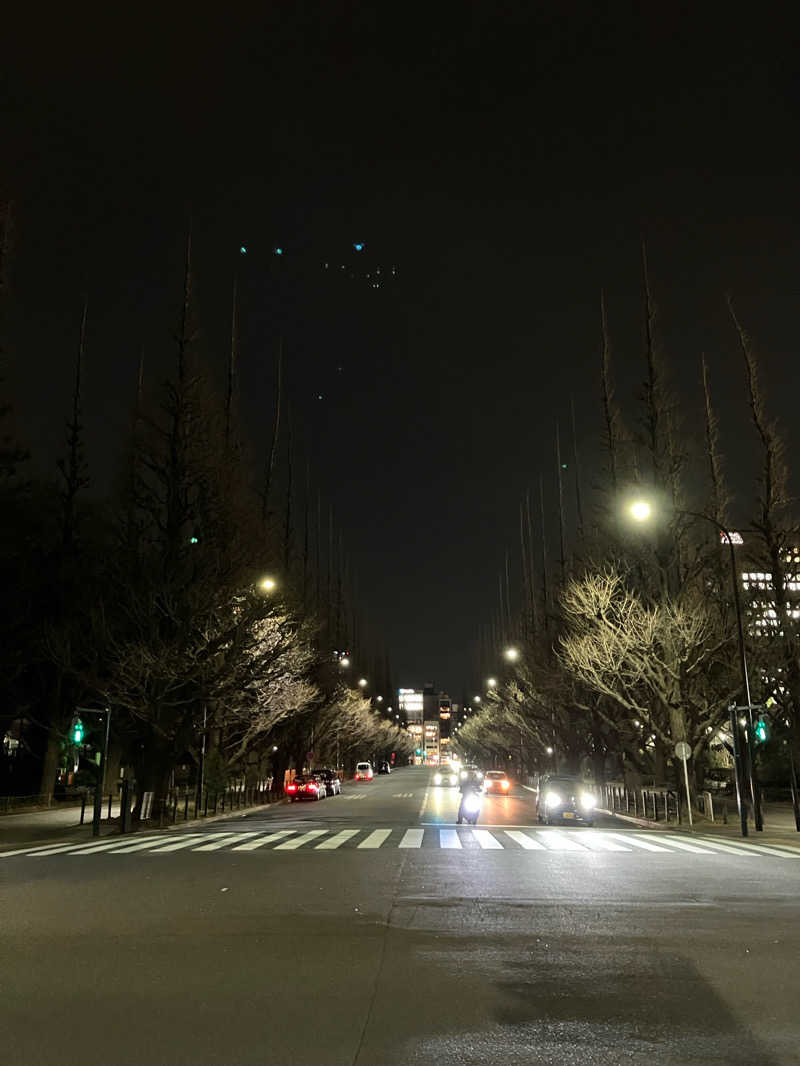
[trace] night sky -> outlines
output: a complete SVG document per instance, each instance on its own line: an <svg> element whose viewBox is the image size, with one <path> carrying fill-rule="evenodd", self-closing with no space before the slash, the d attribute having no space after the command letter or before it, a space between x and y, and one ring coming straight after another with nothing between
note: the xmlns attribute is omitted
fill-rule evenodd
<svg viewBox="0 0 800 1066"><path fill-rule="evenodd" d="M710 360L740 512L747 515L754 483L741 369L723 298L730 291L763 356L765 384L793 448L798 374L798 80L793 36L766 4L753 7L663 5L483 4L367 5L334 3L266 6L255 19L167 5L153 18L142 8L35 12L5 24L1 195L16 202L10 368L20 430L42 472L50 474L62 443L83 290L90 301L84 408L94 492L108 491L120 457L114 452L132 402L139 350L144 346L147 379L154 387L169 367L180 299L182 243L191 210L201 341L207 359L222 370L227 350L233 273L241 278L241 410L251 448L263 453L273 412L276 339L283 334L298 445L336 511L370 614L386 635L398 684L433 682L459 696L469 674L470 642L494 605L505 546L516 548L518 498L543 470L552 507L554 418L567 422L573 393L587 483L598 466L599 290L605 287L620 402L629 405L641 380L639 241L646 237L664 354L683 393L686 437L698 432L698 362L703 350Z"/></svg>

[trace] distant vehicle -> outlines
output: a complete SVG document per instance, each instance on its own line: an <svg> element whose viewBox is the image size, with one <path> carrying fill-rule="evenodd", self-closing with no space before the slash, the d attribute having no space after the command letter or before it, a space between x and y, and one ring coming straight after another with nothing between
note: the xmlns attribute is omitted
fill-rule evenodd
<svg viewBox="0 0 800 1066"><path fill-rule="evenodd" d="M356 781L364 780L368 781L372 781L374 775L372 765L368 762L365 761L357 763L356 770L354 777Z"/></svg>
<svg viewBox="0 0 800 1066"><path fill-rule="evenodd" d="M327 791L324 780L313 774L298 774L286 787L286 792L291 802L307 799L320 800L325 798Z"/></svg>
<svg viewBox="0 0 800 1066"><path fill-rule="evenodd" d="M579 823L591 827L594 822L594 813L597 801L592 788L578 778L567 775L547 775L540 780L536 811L539 823L552 824L556 821L562 823Z"/></svg>
<svg viewBox="0 0 800 1066"><path fill-rule="evenodd" d="M460 773L460 778L463 782L465 780L470 776L474 776L483 781L484 774L475 764L465 764L461 766Z"/></svg>
<svg viewBox="0 0 800 1066"><path fill-rule="evenodd" d="M325 768L323 769L314 771L314 775L323 781L325 785L327 795L334 796L341 793L341 781L337 773L333 769Z"/></svg>
<svg viewBox="0 0 800 1066"><path fill-rule="evenodd" d="M487 793L491 792L497 794L507 794L511 788L511 783L504 771L490 770L485 774L484 783L484 787Z"/></svg>
<svg viewBox="0 0 800 1066"><path fill-rule="evenodd" d="M433 776L433 784L436 786L446 786L453 787L458 784L459 777L454 768L448 764L442 764Z"/></svg>
<svg viewBox="0 0 800 1066"><path fill-rule="evenodd" d="M391 773L391 767L388 761L384 760L378 764L378 773L381 774L387 774L387 775Z"/></svg>

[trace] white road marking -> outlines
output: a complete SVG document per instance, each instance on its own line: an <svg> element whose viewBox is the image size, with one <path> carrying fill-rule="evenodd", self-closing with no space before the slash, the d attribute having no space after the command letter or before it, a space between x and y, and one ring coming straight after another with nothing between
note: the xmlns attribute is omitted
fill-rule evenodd
<svg viewBox="0 0 800 1066"><path fill-rule="evenodd" d="M188 848L193 848L197 841L205 839L205 835L200 835L192 839L185 837L170 844L162 845L153 845L151 852L153 854L158 854L174 852Z"/></svg>
<svg viewBox="0 0 800 1066"><path fill-rule="evenodd" d="M92 854L102 851L109 851L118 849L125 843L121 838L117 838L112 841L107 841L101 844L97 842L93 845L84 845L73 850L72 854ZM135 841L146 841L150 846L154 846L159 842L169 842L162 834L158 836L137 837Z"/></svg>
<svg viewBox="0 0 800 1066"><path fill-rule="evenodd" d="M367 838L358 845L358 849L375 849L380 847L391 834L391 829L376 829Z"/></svg>
<svg viewBox="0 0 800 1066"><path fill-rule="evenodd" d="M751 843L731 840L726 842L729 850L742 854L751 853L775 855L787 858L800 858L800 853L781 851L778 846ZM716 842L703 838L702 843L710 848L719 847ZM681 843L673 836L668 836L667 840L676 847L680 847Z"/></svg>
<svg viewBox="0 0 800 1066"><path fill-rule="evenodd" d="M587 830L581 833L581 841L588 841L588 847L592 850L618 852L629 852L631 849L611 839L609 835L592 830Z"/></svg>
<svg viewBox="0 0 800 1066"><path fill-rule="evenodd" d="M301 847L305 844L315 839L328 833L330 831L325 829L319 830L311 830L300 836L284 842L276 846L275 851L280 850L295 850Z"/></svg>
<svg viewBox="0 0 800 1066"><path fill-rule="evenodd" d="M352 837L358 835L359 829L350 829L341 831L322 843L316 845L315 850L335 850Z"/></svg>
<svg viewBox="0 0 800 1066"><path fill-rule="evenodd" d="M110 854L124 854L159 848L168 843L162 837L161 841L152 839L144 841L140 840L134 843L118 847L109 851ZM178 842L180 846L189 846L204 839L204 834L193 834L185 836Z"/></svg>
<svg viewBox="0 0 800 1066"><path fill-rule="evenodd" d="M192 849L193 851L208 852L218 850L231 844L251 838L257 835L256 831L241 833L236 832L223 834L215 840L207 844Z"/></svg>
<svg viewBox="0 0 800 1066"><path fill-rule="evenodd" d="M440 848L447 849L461 849L462 845L457 831L452 829L440 829L439 833L440 839Z"/></svg>
<svg viewBox="0 0 800 1066"><path fill-rule="evenodd" d="M662 840L670 846L679 850L702 854L713 854L713 852L706 849L673 837L668 837L664 834L658 834L657 839Z"/></svg>
<svg viewBox="0 0 800 1066"><path fill-rule="evenodd" d="M527 834L518 830L505 830L507 836L519 844L524 850L546 850L540 842L532 838Z"/></svg>
<svg viewBox="0 0 800 1066"><path fill-rule="evenodd" d="M668 852L668 848L655 844L648 840L631 833L624 834L622 833L615 833L610 835L624 841L628 844L641 849L652 852Z"/></svg>
<svg viewBox="0 0 800 1066"><path fill-rule="evenodd" d="M399 848L413 848L417 849L421 847L423 841L424 829L408 829L405 833L398 845Z"/></svg>
<svg viewBox="0 0 800 1066"><path fill-rule="evenodd" d="M477 829L472 829L472 835L477 841L481 849L488 850L503 849L503 844L487 830Z"/></svg>
<svg viewBox="0 0 800 1066"><path fill-rule="evenodd" d="M568 851L585 851L588 850L572 839L565 835L556 831L540 831L536 833L538 838L549 850Z"/></svg>
<svg viewBox="0 0 800 1066"><path fill-rule="evenodd" d="M253 851L277 840L279 840L297 831L293 829L286 829L266 834L231 849L231 851Z"/></svg>

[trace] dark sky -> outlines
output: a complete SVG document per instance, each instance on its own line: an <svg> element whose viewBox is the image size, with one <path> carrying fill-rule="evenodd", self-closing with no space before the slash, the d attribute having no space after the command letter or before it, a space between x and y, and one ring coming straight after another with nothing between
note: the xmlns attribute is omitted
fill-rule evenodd
<svg viewBox="0 0 800 1066"><path fill-rule="evenodd" d="M769 8L696 5L473 4L371 5L266 5L255 18L167 5L152 19L142 7L21 14L4 29L5 78L0 194L16 201L12 375L22 430L43 469L50 469L61 444L82 291L91 303L85 405L94 488L105 489L115 472L114 443L130 406L140 346L154 383L170 363L170 338L179 306L182 241L191 204L203 343L210 360L224 362L233 271L239 268L242 292L241 403L251 445L263 450L272 413L276 340L283 333L298 436L341 520L371 614L387 635L399 684L433 681L459 695L467 677L470 640L492 606L505 545L515 546L518 497L545 470L551 508L554 418L567 419L573 393L587 471L597 462L598 293L606 289L621 401L629 403L640 380L639 240L646 236L665 352L685 396L686 433L697 429L697 366L701 350L709 354L743 512L752 486L740 368L722 297L729 290L759 343L775 408L791 434L797 396L798 224L798 89L793 36ZM380 290L322 269L325 262L398 271ZM353 240L368 246L360 260L351 249ZM279 264L270 253L276 244L287 250Z"/></svg>

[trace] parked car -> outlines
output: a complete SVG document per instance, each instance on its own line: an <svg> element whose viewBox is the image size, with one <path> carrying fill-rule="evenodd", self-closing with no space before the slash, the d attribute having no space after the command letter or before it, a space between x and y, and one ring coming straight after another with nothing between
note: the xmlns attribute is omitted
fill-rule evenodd
<svg viewBox="0 0 800 1066"><path fill-rule="evenodd" d="M575 823L592 826L594 821L594 811L597 801L592 787L578 778L567 775L547 775L540 780L536 811L539 823L553 824L553 821Z"/></svg>
<svg viewBox="0 0 800 1066"><path fill-rule="evenodd" d="M374 775L371 763L364 761L357 763L354 779L357 781L365 780L366 781L372 781Z"/></svg>
<svg viewBox="0 0 800 1066"><path fill-rule="evenodd" d="M327 788L324 780L314 774L298 774L286 787L286 792L291 802L307 799L322 800L327 794Z"/></svg>
<svg viewBox="0 0 800 1066"><path fill-rule="evenodd" d="M334 796L341 793L341 780L335 770L329 768L325 768L314 771L315 776L319 778L325 783L327 795Z"/></svg>
<svg viewBox="0 0 800 1066"><path fill-rule="evenodd" d="M381 774L387 774L387 775L391 773L391 768L389 762L386 760L384 760L378 764L378 773Z"/></svg>

